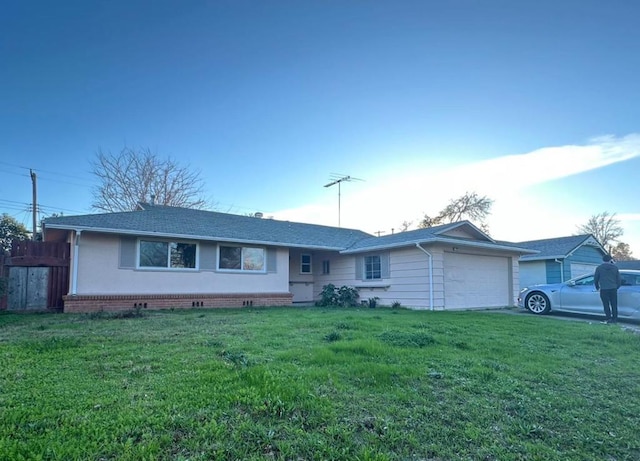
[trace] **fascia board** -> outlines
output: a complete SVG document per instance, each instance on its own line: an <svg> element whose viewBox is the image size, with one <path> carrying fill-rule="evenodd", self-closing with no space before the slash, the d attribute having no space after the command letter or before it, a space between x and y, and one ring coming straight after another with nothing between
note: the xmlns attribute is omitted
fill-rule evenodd
<svg viewBox="0 0 640 461"><path fill-rule="evenodd" d="M476 248L482 248L500 250L507 250L515 253L528 254L533 254L540 253L536 250L534 250L497 244L489 242L468 242L455 239L439 238L433 238L435 239L421 240L414 240L396 243L389 245L379 245L355 249L347 249L341 252L341 254L350 254L365 253L373 251L399 248L411 246L415 246L417 244L432 244L437 243L452 244L458 246L462 246Z"/></svg>
<svg viewBox="0 0 640 461"><path fill-rule="evenodd" d="M521 262L534 261L552 260L559 259L564 259L568 256L566 255L547 255L541 256L535 255L531 256L527 255L526 259Z"/></svg>

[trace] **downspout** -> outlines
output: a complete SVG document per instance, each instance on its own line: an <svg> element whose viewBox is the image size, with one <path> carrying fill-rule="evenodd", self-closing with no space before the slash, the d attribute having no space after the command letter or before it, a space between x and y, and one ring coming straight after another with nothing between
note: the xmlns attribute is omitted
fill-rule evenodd
<svg viewBox="0 0 640 461"><path fill-rule="evenodd" d="M428 256L429 274L429 310L434 311L433 298L433 261L432 263L433 258L431 254L426 250L418 243L415 243L416 247L426 254Z"/></svg>
<svg viewBox="0 0 640 461"><path fill-rule="evenodd" d="M553 261L560 264L561 266L561 283L565 282L564 281L564 261L562 260L558 260L557 258Z"/></svg>
<svg viewBox="0 0 640 461"><path fill-rule="evenodd" d="M71 295L76 295L77 293L78 264L79 258L79 249L81 230L76 230L74 241L73 265L71 277Z"/></svg>

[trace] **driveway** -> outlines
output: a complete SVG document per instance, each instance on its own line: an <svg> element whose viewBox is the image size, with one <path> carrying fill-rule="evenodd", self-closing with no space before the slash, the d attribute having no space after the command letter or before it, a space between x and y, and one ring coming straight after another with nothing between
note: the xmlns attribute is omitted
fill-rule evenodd
<svg viewBox="0 0 640 461"><path fill-rule="evenodd" d="M512 308L502 308L485 310L484 312L509 315L533 316L541 318L545 318L551 320L578 321L594 324L601 324L601 320L597 317L585 315L560 312L552 312L546 315L536 315L531 313L524 309L514 307ZM617 324L602 324L603 327L618 327L625 330L640 334L640 322L633 320L619 320Z"/></svg>

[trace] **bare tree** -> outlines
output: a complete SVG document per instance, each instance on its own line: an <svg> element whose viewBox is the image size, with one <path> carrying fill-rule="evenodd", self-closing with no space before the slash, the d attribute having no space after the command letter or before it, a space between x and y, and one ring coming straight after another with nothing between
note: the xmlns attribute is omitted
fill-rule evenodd
<svg viewBox="0 0 640 461"><path fill-rule="evenodd" d="M409 221L405 220L400 224L399 229L400 232L404 232L409 230L413 224L413 221Z"/></svg>
<svg viewBox="0 0 640 461"><path fill-rule="evenodd" d="M624 231L620 224L619 220L615 218L616 214L605 211L604 212L597 214L591 216L586 224L578 226L578 230L580 234L592 234L607 251L611 252L612 248L619 238L623 235Z"/></svg>
<svg viewBox="0 0 640 461"><path fill-rule="evenodd" d="M478 225L483 231L488 232L488 227L485 221L486 217L490 214L493 200L485 196L480 196L474 192L466 192L464 195L456 199L451 200L449 204L435 216L424 215L418 226L421 228L427 228L442 224L457 222L466 219Z"/></svg>
<svg viewBox="0 0 640 461"><path fill-rule="evenodd" d="M126 147L118 154L99 151L92 163L92 172L98 179L100 184L94 189L92 207L97 210L109 212L134 210L139 203L153 200L156 204L201 209L208 205L202 196L204 185L199 172L180 165L174 160L170 158L163 159L148 149L136 150Z"/></svg>
<svg viewBox="0 0 640 461"><path fill-rule="evenodd" d="M611 255L614 260L620 261L624 261L633 260L633 256L630 247L630 245L622 242L620 242L611 249Z"/></svg>

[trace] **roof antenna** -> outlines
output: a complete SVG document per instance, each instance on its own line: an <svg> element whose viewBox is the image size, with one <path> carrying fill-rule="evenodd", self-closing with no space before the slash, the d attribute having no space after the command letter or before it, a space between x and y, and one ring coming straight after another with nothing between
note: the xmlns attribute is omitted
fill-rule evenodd
<svg viewBox="0 0 640 461"><path fill-rule="evenodd" d="M341 227L341 222L340 218L341 212L341 182L360 181L365 181L358 178L351 177L350 175L345 175L337 173L331 173L330 178L331 182L323 186L327 188L337 184L338 186L338 227Z"/></svg>

